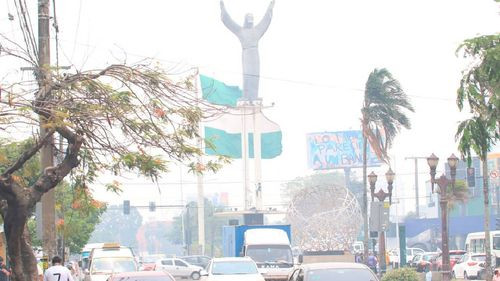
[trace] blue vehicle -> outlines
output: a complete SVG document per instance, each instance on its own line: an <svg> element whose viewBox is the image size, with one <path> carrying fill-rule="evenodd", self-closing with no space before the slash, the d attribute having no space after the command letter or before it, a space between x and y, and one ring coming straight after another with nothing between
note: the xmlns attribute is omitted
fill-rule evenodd
<svg viewBox="0 0 500 281"><path fill-rule="evenodd" d="M223 256L228 257L246 256L253 259L266 280L286 280L294 265L291 244L291 230L290 225L240 225L238 226L225 226L223 229Z"/></svg>

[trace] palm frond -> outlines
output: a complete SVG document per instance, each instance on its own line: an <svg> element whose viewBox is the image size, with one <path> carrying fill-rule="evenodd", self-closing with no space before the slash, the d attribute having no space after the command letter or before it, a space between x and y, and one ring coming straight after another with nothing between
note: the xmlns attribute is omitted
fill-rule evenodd
<svg viewBox="0 0 500 281"><path fill-rule="evenodd" d="M391 148L395 137L400 131L402 127L409 129L411 128L411 123L408 117L404 111L414 112L414 108L411 104L408 97L405 93L400 84L386 68L374 69L370 74L365 86L365 97L364 104L362 111L364 123L363 128L365 135L381 160L388 161L387 151Z"/></svg>

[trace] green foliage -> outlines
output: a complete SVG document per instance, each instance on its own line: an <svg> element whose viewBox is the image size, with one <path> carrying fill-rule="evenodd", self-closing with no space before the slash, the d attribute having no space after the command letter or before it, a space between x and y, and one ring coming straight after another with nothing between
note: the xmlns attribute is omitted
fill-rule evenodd
<svg viewBox="0 0 500 281"><path fill-rule="evenodd" d="M34 247L42 247L42 240L36 234L36 221L34 217L27 221L28 230L30 234L32 245Z"/></svg>
<svg viewBox="0 0 500 281"><path fill-rule="evenodd" d="M79 253L83 246L88 243L90 237L96 226L100 222L100 218L106 209L106 204L98 201L93 198L91 193L86 189L73 185L64 183L56 187L55 196L56 194L56 214L59 219L57 222L57 228L58 234L64 238L65 246L70 248L71 253Z"/></svg>
<svg viewBox="0 0 500 281"><path fill-rule="evenodd" d="M166 238L173 243L181 246L183 242L183 234L185 237L187 245L198 245L198 231L197 202L191 202L187 204L187 208L183 211L182 215L174 217L173 225ZM212 256L220 256L222 253L222 227L227 224L228 220L233 218L225 217L219 217L213 216L217 208L209 200L205 199L205 238L206 244L205 248L207 253ZM183 215L184 221L185 234L182 233L182 217Z"/></svg>
<svg viewBox="0 0 500 281"><path fill-rule="evenodd" d="M456 138L459 142L459 149L463 156L467 159L470 164L473 151L483 160L486 159L488 151L496 141L500 139L499 127L500 123L500 70L500 34L492 35L482 36L467 40L459 47L458 52L463 52L464 56L473 60L472 66L464 71L464 75L461 80L457 94L457 104L460 110L464 110L464 104L467 103L472 117L460 123L457 130Z"/></svg>
<svg viewBox="0 0 500 281"><path fill-rule="evenodd" d="M395 137L402 127L410 129L412 124L404 111L414 111L414 109L398 81L392 75L386 68L382 69L376 69L370 74L365 86L364 103L362 110L362 124L363 132L377 155L381 160L388 161L388 157L387 152L391 147Z"/></svg>
<svg viewBox="0 0 500 281"><path fill-rule="evenodd" d="M9 167L16 162L19 156L25 151L34 145L33 139L29 139L19 142L10 142L5 139L0 139L0 175ZM20 184L24 187L31 186L38 178L40 174L40 161L37 153L37 155L24 164L22 169L15 172L14 175L14 179Z"/></svg>
<svg viewBox="0 0 500 281"><path fill-rule="evenodd" d="M59 219L57 228L59 236L64 236L66 245L72 253L77 253L85 245L99 220L100 216L105 209L105 205L95 200L87 189L81 178L73 177L71 185L64 181L55 188L56 204L56 214ZM7 140L0 141L0 173L15 162L22 153L34 145L32 138L24 141L7 143ZM38 178L40 174L40 161L38 153L23 165L22 169L17 171L14 178L25 187L31 186ZM33 218L27 222L31 237L34 246L41 246L41 238L37 237L36 232L36 220ZM92 176L92 172L86 173L88 179Z"/></svg>
<svg viewBox="0 0 500 281"><path fill-rule="evenodd" d="M136 248L137 246L137 240L136 236L138 231L142 224L142 217L136 207L131 206L130 210L130 214L127 215L123 214L123 205L117 206L110 206L101 217L101 222L96 226L89 243L94 243L117 242L125 246Z"/></svg>
<svg viewBox="0 0 500 281"><path fill-rule="evenodd" d="M419 278L415 270L410 268L402 268L400 269L395 269L388 272L384 275L381 281L419 281Z"/></svg>
<svg viewBox="0 0 500 281"><path fill-rule="evenodd" d="M57 233L58 236L64 238L65 247L69 247L71 253L79 253L85 244L87 244L93 231L100 220L101 216L106 209L106 204L95 200L87 190L72 186L65 182L55 188L56 204L56 216L59 218L56 225ZM34 246L42 246L41 238L36 235L36 221L34 217L28 220L28 228L31 236L32 242Z"/></svg>

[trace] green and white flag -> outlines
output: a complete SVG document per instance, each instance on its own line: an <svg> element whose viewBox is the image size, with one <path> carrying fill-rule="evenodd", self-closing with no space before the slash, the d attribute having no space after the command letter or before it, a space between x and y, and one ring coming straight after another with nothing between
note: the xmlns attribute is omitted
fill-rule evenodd
<svg viewBox="0 0 500 281"><path fill-rule="evenodd" d="M208 120L204 120L204 136L206 140L210 142L213 147L206 146L205 152L209 155L224 155L234 159L242 159L242 130L243 126L242 115L242 111L236 108L237 102L242 96L242 91L236 86L229 86L215 79L200 74L200 77L203 99L214 104L228 106L228 112L220 115ZM282 133L279 125L270 120L260 112L253 115L249 109L247 113L246 123L247 131L252 132L254 129L254 119L260 121L261 143L261 159L271 159L280 155L282 151ZM253 133L248 134L249 154L250 159L254 157L253 146Z"/></svg>

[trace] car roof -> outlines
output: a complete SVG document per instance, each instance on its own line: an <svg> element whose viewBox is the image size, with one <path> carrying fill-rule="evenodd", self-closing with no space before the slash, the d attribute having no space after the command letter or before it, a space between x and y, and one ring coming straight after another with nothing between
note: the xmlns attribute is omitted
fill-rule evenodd
<svg viewBox="0 0 500 281"><path fill-rule="evenodd" d="M307 270L328 269L369 269L366 265L358 263L340 262L330 262L326 263L317 263L303 264L302 267Z"/></svg>
<svg viewBox="0 0 500 281"><path fill-rule="evenodd" d="M243 261L254 261L249 257L227 257L223 258L214 258L213 257L212 262L226 262Z"/></svg>
<svg viewBox="0 0 500 281"><path fill-rule="evenodd" d="M171 277L171 276L168 272L164 271L140 271L136 272L132 272L118 273L112 275L111 277L146 277L161 276L167 276Z"/></svg>

